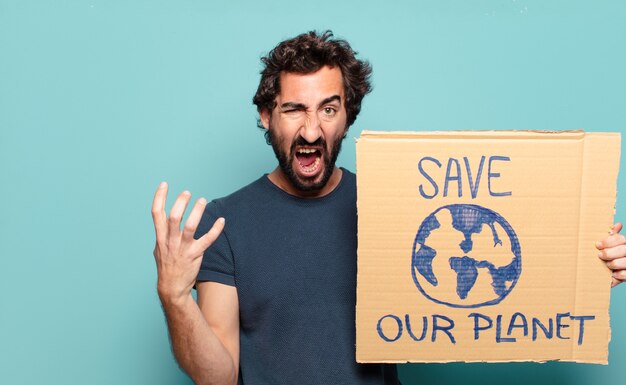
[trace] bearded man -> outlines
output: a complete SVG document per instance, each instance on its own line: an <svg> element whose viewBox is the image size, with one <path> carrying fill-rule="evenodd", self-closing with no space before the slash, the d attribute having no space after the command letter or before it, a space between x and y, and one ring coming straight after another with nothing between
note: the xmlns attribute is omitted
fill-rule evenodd
<svg viewBox="0 0 626 385"><path fill-rule="evenodd" d="M158 292L166 315L174 354L180 365L197 384L398 384L395 365L357 364L355 358L356 254L357 242L356 179L354 174L335 165L342 141L360 111L362 98L371 91L369 63L359 59L346 41L334 39L331 32L320 34L310 32L279 43L262 61L265 65L254 101L260 114L259 122L278 159L278 165L274 170L229 196L208 203L203 197L196 202L181 232L180 223L190 198L190 192L182 192L174 204L168 219L164 209L168 184L162 183L156 193L153 208L157 242L154 253L158 271ZM615 234L599 245L607 259L625 261L622 236ZM197 303L191 295L193 286L197 289Z"/></svg>

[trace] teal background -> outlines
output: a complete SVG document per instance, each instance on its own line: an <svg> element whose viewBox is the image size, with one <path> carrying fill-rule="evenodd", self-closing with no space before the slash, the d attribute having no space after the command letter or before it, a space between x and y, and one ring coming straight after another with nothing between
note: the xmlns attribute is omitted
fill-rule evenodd
<svg viewBox="0 0 626 385"><path fill-rule="evenodd" d="M191 384L178 369L170 353L165 323L155 291L156 271L152 255L154 238L150 210L153 191L162 179L170 182L171 195L188 188L196 198L223 196L274 168L275 158L256 125L256 110L250 102L259 78L260 57L281 40L311 29L330 29L351 43L374 66L374 89L349 135L357 138L361 130L556 129L584 129L592 131L623 131L626 127L626 2L617 1L321 1L308 2L200 1L0 1L0 384ZM399 366L403 384L597 384L620 383L626 361L626 287L612 290L611 309L613 332L608 366L565 363L451 364L415 364ZM338 163L354 170L356 149L351 138L346 141ZM626 197L618 197L617 218L626 219ZM626 191L626 177L622 169L617 189Z"/></svg>

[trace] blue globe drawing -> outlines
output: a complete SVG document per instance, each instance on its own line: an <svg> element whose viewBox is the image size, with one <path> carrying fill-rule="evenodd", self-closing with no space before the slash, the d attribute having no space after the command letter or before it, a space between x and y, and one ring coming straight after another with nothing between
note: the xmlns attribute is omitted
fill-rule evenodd
<svg viewBox="0 0 626 385"><path fill-rule="evenodd" d="M441 207L426 217L421 224L415 238L412 257L412 274L415 285L423 295L434 302L457 308L473 308L497 304L509 294L519 279L521 272L521 247L515 231L503 217L494 211L478 205L468 204L453 204Z"/></svg>

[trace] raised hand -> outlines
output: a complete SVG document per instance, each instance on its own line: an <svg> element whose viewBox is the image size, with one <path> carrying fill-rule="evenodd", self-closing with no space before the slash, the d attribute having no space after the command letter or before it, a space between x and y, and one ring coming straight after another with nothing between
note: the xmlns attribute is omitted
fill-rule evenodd
<svg viewBox="0 0 626 385"><path fill-rule="evenodd" d="M626 281L626 237L619 233L622 229L622 223L616 223L611 230L608 237L596 243L596 247L601 251L597 254L601 259L605 261L607 265L613 272L612 286L615 286L625 281Z"/></svg>
<svg viewBox="0 0 626 385"><path fill-rule="evenodd" d="M177 301L186 299L190 294L200 268L203 253L217 238L223 229L225 223L224 218L218 218L208 232L198 239L194 239L195 232L206 206L207 202L204 198L198 198L181 232L180 224L192 195L187 191L182 192L175 201L168 218L165 211L165 205L168 189L167 182L161 182L155 194L152 209L152 213L156 234L156 243L154 251L158 275L158 292L162 301Z"/></svg>

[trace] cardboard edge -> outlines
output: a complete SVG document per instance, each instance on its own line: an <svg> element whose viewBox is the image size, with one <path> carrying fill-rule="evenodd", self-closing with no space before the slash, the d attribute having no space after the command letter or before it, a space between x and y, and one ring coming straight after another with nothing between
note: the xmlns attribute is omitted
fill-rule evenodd
<svg viewBox="0 0 626 385"><path fill-rule="evenodd" d="M615 193L611 225L615 224L615 216L617 212L617 202L619 190L618 191L619 173L621 165L620 161L621 159L621 132L617 132L616 134L618 142L617 149L617 160L618 158L617 172L614 179L614 185ZM607 310L608 314L607 315L609 327L608 330L608 337L607 346L610 346L612 339L611 315L610 308L612 294L612 290L609 290L608 298L608 302L609 306ZM610 352L610 349L607 349L607 360L606 364L608 365L608 356Z"/></svg>
<svg viewBox="0 0 626 385"><path fill-rule="evenodd" d="M469 360L465 361L461 360L433 360L429 361L421 360L398 360L364 361L357 360L357 363L363 364L372 363L395 364L429 363L428 364L434 363L436 364L457 363L464 363L495 364L518 363L531 363L544 364L548 362L562 362L583 364L604 365L608 365L608 361L604 360L590 360L558 359L559 358L551 359L549 358L542 360L523 359L517 360Z"/></svg>
<svg viewBox="0 0 626 385"><path fill-rule="evenodd" d="M405 139L410 138L431 139L441 139L450 137L454 137L464 139L480 139L524 138L559 139L583 139L586 133L582 130L464 130L442 131L389 131L363 130L359 139L368 138L377 138L384 137L388 139ZM599 132L593 134L605 134Z"/></svg>

